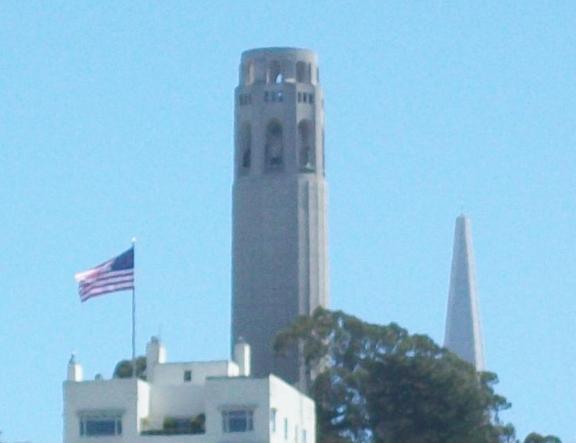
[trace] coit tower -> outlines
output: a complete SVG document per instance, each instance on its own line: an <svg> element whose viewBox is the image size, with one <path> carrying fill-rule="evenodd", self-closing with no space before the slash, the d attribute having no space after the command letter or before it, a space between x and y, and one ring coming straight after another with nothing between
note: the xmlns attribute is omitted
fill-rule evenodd
<svg viewBox="0 0 576 443"><path fill-rule="evenodd" d="M272 347L275 335L301 314L310 314L318 306L328 306L327 276L326 199L323 96L319 83L319 72L316 54L310 50L291 48L264 48L245 51L241 56L239 84L235 91L235 141L233 203L232 273L232 345L242 339L252 346L252 365L254 377L274 373L290 383L303 382L305 375L298 352L293 352L284 357L275 357Z"/></svg>

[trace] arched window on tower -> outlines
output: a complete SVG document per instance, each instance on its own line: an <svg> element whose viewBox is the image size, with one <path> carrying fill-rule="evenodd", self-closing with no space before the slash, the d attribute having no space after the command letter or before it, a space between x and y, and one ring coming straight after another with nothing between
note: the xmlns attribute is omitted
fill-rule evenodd
<svg viewBox="0 0 576 443"><path fill-rule="evenodd" d="M239 148L239 169L240 174L247 174L250 170L252 158L251 148L252 140L251 132L251 128L250 124L246 123L242 125L238 138Z"/></svg>
<svg viewBox="0 0 576 443"><path fill-rule="evenodd" d="M313 126L311 120L301 120L298 126L299 157L299 162L300 170L306 172L313 172L315 169L315 153L313 135Z"/></svg>
<svg viewBox="0 0 576 443"><path fill-rule="evenodd" d="M272 61L269 66L268 75L268 83L273 83L278 84L283 82L283 76L281 66L279 62L277 61Z"/></svg>
<svg viewBox="0 0 576 443"><path fill-rule="evenodd" d="M283 168L283 132L281 124L277 120L273 120L267 124L266 134L265 159L266 170L278 170Z"/></svg>
<svg viewBox="0 0 576 443"><path fill-rule="evenodd" d="M254 83L255 69L254 63L255 62L251 61L248 63L247 70L247 84L251 84Z"/></svg>
<svg viewBox="0 0 576 443"><path fill-rule="evenodd" d="M306 63L299 61L296 65L296 78L297 82L307 82L306 73Z"/></svg>
<svg viewBox="0 0 576 443"><path fill-rule="evenodd" d="M243 82L247 85L254 83L254 65L253 61L249 61L245 63L244 63L242 67Z"/></svg>

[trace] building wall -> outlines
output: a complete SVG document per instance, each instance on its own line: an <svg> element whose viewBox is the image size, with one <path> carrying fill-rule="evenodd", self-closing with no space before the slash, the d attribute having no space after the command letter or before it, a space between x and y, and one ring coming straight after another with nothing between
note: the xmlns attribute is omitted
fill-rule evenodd
<svg viewBox="0 0 576 443"><path fill-rule="evenodd" d="M270 379L269 411L276 410L276 430L270 433L270 443L315 443L315 432L316 428L315 411L315 405L313 401L299 392L293 389L280 379L272 376ZM285 436L284 432L284 424L286 420L288 432ZM302 438L305 431L306 437Z"/></svg>
<svg viewBox="0 0 576 443"><path fill-rule="evenodd" d="M218 376L237 376L239 372L237 363L223 360L221 361L197 362L183 362L156 364L153 369L152 377L147 377L156 385L181 385L184 380L184 371L190 371L192 379L186 383L203 385L207 377Z"/></svg>
<svg viewBox="0 0 576 443"><path fill-rule="evenodd" d="M153 384L150 388L150 413L148 417L149 429L161 429L165 416L174 417L188 417L195 416L204 412L204 387L199 385L185 385L182 384L178 385L157 386Z"/></svg>
<svg viewBox="0 0 576 443"><path fill-rule="evenodd" d="M246 441L247 437L252 441L278 443L304 443L302 439L302 430L307 434L306 443L315 443L315 410L314 402L277 377L272 376L262 379L240 378L213 378L208 381L206 395L207 401L206 405L207 417L213 417L217 419L207 421L207 436L221 443ZM221 411L227 409L235 410L244 409L252 409L254 413L254 431L248 435L244 433L222 434ZM284 421L288 423L288 434L284 434ZM273 415L272 410L276 411L275 426L272 422Z"/></svg>
<svg viewBox="0 0 576 443"><path fill-rule="evenodd" d="M79 416L85 413L89 414L99 411L117 411L122 417L124 441L133 441L140 433L140 418L148 416L149 410L149 387L147 383L136 379L113 379L111 380L97 380L80 382L66 381L64 385L64 442L69 443L80 442L84 440L80 437ZM114 437L107 437L100 441L104 442Z"/></svg>
<svg viewBox="0 0 576 443"><path fill-rule="evenodd" d="M211 441L222 442L239 442L248 440L258 442L267 442L269 434L268 429L268 396L269 388L267 379L233 378L215 378L208 380L206 387L206 396L207 436ZM253 416L254 430L249 433L222 433L222 412L226 410L253 410Z"/></svg>

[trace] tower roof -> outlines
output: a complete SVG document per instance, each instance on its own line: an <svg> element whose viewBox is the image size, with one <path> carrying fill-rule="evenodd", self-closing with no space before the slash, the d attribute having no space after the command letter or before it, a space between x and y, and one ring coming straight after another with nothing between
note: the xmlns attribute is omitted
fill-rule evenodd
<svg viewBox="0 0 576 443"><path fill-rule="evenodd" d="M460 215L456 220L454 236L454 241L446 324L445 339L445 347L475 366L478 371L484 370L484 356L479 313L479 306L476 279L475 261L473 253L470 220L464 215Z"/></svg>
<svg viewBox="0 0 576 443"><path fill-rule="evenodd" d="M309 49L304 48L286 47L266 47L262 48L256 48L244 51L241 56L243 60L250 58L265 57L274 57L297 58L310 58L316 61L317 56L315 52Z"/></svg>

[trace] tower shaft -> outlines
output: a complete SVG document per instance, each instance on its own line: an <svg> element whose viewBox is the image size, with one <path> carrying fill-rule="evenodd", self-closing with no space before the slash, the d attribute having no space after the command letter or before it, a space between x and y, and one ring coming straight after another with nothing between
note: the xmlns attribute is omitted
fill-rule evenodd
<svg viewBox="0 0 576 443"><path fill-rule="evenodd" d="M324 175L323 129L324 122L322 92L319 86L316 55L308 50L285 48L269 48L248 51L242 54L239 85L236 89L235 122L235 177L233 187L232 300L232 345L241 338L251 345L253 374L260 377L273 372L291 383L304 381L304 373L297 351L285 358L274 357L272 346L276 334L293 322L298 315L310 314L317 306L327 306L326 186Z"/></svg>
<svg viewBox="0 0 576 443"><path fill-rule="evenodd" d="M478 372L484 370L484 356L479 313L479 304L477 291L475 263L472 246L472 239L469 219L462 214L456 219L449 295L444 346L473 365Z"/></svg>

